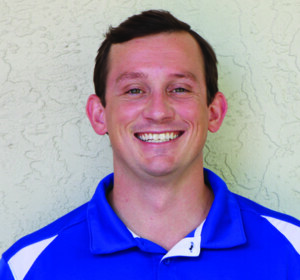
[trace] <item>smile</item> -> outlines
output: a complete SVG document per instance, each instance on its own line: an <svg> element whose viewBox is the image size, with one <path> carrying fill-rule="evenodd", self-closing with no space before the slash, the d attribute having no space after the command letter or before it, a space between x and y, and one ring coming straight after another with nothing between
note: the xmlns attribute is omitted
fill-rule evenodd
<svg viewBox="0 0 300 280"><path fill-rule="evenodd" d="M145 142L156 143L161 143L170 141L174 140L179 137L182 133L178 131L174 132L158 133L137 133L136 136L139 139Z"/></svg>

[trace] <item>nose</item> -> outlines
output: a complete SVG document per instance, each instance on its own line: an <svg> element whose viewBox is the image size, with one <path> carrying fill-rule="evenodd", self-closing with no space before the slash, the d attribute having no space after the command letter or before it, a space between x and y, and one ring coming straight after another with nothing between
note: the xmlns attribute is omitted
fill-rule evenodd
<svg viewBox="0 0 300 280"><path fill-rule="evenodd" d="M149 97L149 99L144 109L143 114L145 118L159 123L162 123L173 119L175 115L175 112L167 94L163 92L153 92Z"/></svg>

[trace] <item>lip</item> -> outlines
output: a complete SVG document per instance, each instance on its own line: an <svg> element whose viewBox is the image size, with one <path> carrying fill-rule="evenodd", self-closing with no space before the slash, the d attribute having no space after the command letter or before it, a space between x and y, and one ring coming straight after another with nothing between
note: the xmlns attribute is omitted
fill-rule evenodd
<svg viewBox="0 0 300 280"><path fill-rule="evenodd" d="M168 131L157 131L153 132L153 131L142 132L138 132L133 135L136 137L136 138L144 143L156 144L160 144L169 143L176 140L177 139L183 135L184 131L172 130Z"/></svg>

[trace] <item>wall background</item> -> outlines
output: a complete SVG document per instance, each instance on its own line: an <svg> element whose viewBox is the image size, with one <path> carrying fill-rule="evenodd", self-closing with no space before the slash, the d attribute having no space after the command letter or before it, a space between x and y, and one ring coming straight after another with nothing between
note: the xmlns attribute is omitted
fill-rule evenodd
<svg viewBox="0 0 300 280"><path fill-rule="evenodd" d="M115 25L129 16L144 9L157 8L167 9L189 24L213 45L219 59L220 89L228 97L229 111L222 129L216 134L210 135L205 151L205 165L215 171L226 180L231 190L248 197L268 207L300 217L300 0L209 0L65 0L0 0L0 181L0 254L18 238L39 228L85 202L91 197L98 182L103 176L112 171L112 161L108 138L95 135L85 116L85 103L89 94L93 93L92 75L94 58L99 45L109 24Z"/></svg>

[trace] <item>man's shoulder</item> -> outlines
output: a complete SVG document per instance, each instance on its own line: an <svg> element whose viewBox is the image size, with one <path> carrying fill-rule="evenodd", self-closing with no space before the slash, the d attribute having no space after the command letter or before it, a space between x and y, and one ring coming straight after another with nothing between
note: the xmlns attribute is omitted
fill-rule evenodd
<svg viewBox="0 0 300 280"><path fill-rule="evenodd" d="M279 212L266 207L254 201L239 195L235 194L234 194L240 206L241 210L246 212L251 213L254 215L261 216L261 217L279 220L288 223L293 224L297 227L300 227L300 220L299 220L294 217L290 215Z"/></svg>
<svg viewBox="0 0 300 280"><path fill-rule="evenodd" d="M258 241L269 245L281 243L282 248L289 248L292 255L297 251L298 257L300 254L300 221L293 217L267 208L247 198L243 197L228 190L228 188L223 180L210 170L204 169L205 173L206 179L213 190L215 195L215 200L211 211L213 215L208 216L211 225L216 226L216 221L212 222L216 217L219 221L219 225L222 225L217 229L229 232L230 229L230 235L236 236L233 241L229 238L232 243L236 240L237 232L241 233L240 236L240 241L247 239L249 242L250 238L256 246Z"/></svg>
<svg viewBox="0 0 300 280"><path fill-rule="evenodd" d="M77 225L85 221L86 219L87 203L75 209L61 217L44 227L34 232L23 237L16 242L3 254L3 258L7 261L13 256L22 251L26 250L26 248L38 246L42 247L50 244L55 238L57 236L64 231Z"/></svg>
<svg viewBox="0 0 300 280"><path fill-rule="evenodd" d="M257 203L249 199L235 194L237 200L240 206L241 212L244 217L244 221L249 223L249 226L258 230L258 232L264 229L264 230L270 234L269 237L273 236L269 233L274 233L282 236L282 239L290 243L300 255L300 221L297 219L289 215L272 210Z"/></svg>

